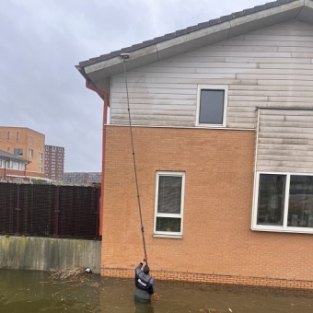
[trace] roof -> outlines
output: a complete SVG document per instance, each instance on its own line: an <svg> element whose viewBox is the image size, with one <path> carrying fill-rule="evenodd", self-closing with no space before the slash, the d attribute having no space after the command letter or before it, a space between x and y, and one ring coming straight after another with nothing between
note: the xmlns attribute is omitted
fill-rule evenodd
<svg viewBox="0 0 313 313"><path fill-rule="evenodd" d="M9 160L18 161L24 163L30 163L32 162L28 160L12 154L8 152L1 150L0 151L0 159Z"/></svg>
<svg viewBox="0 0 313 313"><path fill-rule="evenodd" d="M309 23L313 23L313 0L279 0L250 8L188 27L184 29L159 37L115 51L81 62L76 67L85 78L90 81L98 88L108 91L109 83L106 78L119 73L123 72L123 61L120 57L120 53L130 53L130 58L127 62L127 70L131 69L164 59L185 52L207 45L231 38L262 28L266 27L292 19L297 19Z"/></svg>
<svg viewBox="0 0 313 313"><path fill-rule="evenodd" d="M0 125L0 130L6 129L10 129L23 130L34 132L44 136L44 134L34 130L27 127L11 126L6 126Z"/></svg>

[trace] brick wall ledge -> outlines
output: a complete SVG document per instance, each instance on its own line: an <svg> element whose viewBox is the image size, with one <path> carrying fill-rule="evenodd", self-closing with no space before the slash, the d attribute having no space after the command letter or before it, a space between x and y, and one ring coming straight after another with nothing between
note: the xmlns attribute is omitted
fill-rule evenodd
<svg viewBox="0 0 313 313"><path fill-rule="evenodd" d="M260 277L238 276L215 274L192 273L188 272L180 272L158 271L151 271L151 275L156 279L160 280L193 282L200 283L208 283L228 285L237 285L261 287L270 287L286 289L300 289L313 290L313 281L305 280L287 279ZM101 276L124 278L134 278L134 269L112 268L101 267Z"/></svg>

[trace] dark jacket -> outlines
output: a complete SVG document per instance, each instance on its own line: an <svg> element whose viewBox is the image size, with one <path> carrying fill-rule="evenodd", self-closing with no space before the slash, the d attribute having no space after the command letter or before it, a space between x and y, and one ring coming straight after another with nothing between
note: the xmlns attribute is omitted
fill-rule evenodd
<svg viewBox="0 0 313 313"><path fill-rule="evenodd" d="M150 295L154 293L155 291L154 280L149 274L145 274L141 269L143 263L141 263L136 267L135 272L135 285L138 289L147 291Z"/></svg>

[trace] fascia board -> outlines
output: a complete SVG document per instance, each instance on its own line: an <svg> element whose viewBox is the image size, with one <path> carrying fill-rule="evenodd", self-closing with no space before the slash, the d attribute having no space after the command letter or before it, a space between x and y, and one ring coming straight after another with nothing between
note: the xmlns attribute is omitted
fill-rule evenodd
<svg viewBox="0 0 313 313"><path fill-rule="evenodd" d="M130 53L131 57L132 58L127 61L127 64L137 61L136 64L140 58L146 57L146 59L149 59L150 63L158 61L157 56L157 50L156 45L152 45L152 46L147 47ZM108 69L108 73L113 74L109 69L119 65L123 65L123 59L118 56L114 58L107 60L91 65L85 67L85 71L88 75L89 74L96 71Z"/></svg>
<svg viewBox="0 0 313 313"><path fill-rule="evenodd" d="M231 29L230 28L229 38L235 37L243 34L244 33L251 32L258 29L268 27L275 24L278 24L291 19L295 19L304 6L304 0L297 0L299 1L289 3L278 7L274 7L270 9L247 15L230 21Z"/></svg>

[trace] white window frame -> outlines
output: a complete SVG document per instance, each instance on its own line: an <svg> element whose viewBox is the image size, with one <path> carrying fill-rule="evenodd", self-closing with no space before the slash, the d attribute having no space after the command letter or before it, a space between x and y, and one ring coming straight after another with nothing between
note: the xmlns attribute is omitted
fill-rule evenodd
<svg viewBox="0 0 313 313"><path fill-rule="evenodd" d="M28 149L28 156L29 158L33 158L34 152L34 150L32 149Z"/></svg>
<svg viewBox="0 0 313 313"><path fill-rule="evenodd" d="M197 105L196 112L196 126L199 127L226 127L227 108L228 92L228 86L226 85L198 85L197 94L197 102L196 107ZM224 96L223 119L223 123L221 124L209 124L199 123L200 109L201 91L204 90L220 90L224 91Z"/></svg>
<svg viewBox="0 0 313 313"><path fill-rule="evenodd" d="M185 172L161 171L157 171L156 174L156 183L155 204L154 229L154 237L171 238L182 238L183 232L183 220L184 206L185 184ZM181 199L181 209L180 214L160 213L158 213L158 205L159 183L159 177L161 176L169 176L180 177L182 178ZM156 231L156 225L157 217L165 217L180 218L181 220L181 231L179 232L168 232Z"/></svg>
<svg viewBox="0 0 313 313"><path fill-rule="evenodd" d="M290 177L294 175L297 176L313 176L313 173L308 173L286 172L273 172L259 171L255 173L256 179L254 190L253 204L252 213L251 226L251 230L260 231L280 232L297 233L304 233L313 234L313 228L305 227L295 227L287 226L288 218L289 193L290 183ZM276 175L286 175L286 180L285 191L283 225L257 225L257 215L259 191L259 183L261 174Z"/></svg>

